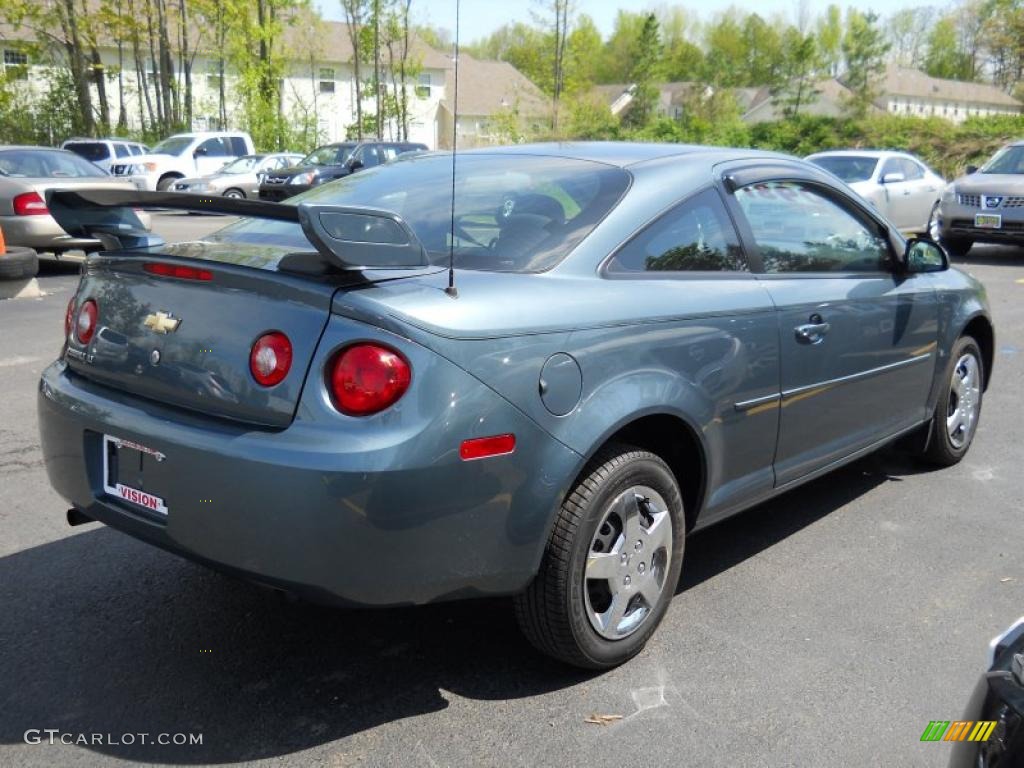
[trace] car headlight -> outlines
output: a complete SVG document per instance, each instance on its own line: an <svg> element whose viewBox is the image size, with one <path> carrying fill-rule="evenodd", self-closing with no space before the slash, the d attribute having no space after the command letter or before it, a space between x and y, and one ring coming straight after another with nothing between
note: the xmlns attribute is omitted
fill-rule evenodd
<svg viewBox="0 0 1024 768"><path fill-rule="evenodd" d="M132 172L134 174L144 174L154 172L157 170L157 164L154 162L147 162L133 165Z"/></svg>
<svg viewBox="0 0 1024 768"><path fill-rule="evenodd" d="M298 174L294 176L289 180L288 184L312 184L316 176L316 171L310 171L304 173Z"/></svg>
<svg viewBox="0 0 1024 768"><path fill-rule="evenodd" d="M956 197L956 190L954 184L950 184L945 187L941 196L941 200L945 202L952 202Z"/></svg>

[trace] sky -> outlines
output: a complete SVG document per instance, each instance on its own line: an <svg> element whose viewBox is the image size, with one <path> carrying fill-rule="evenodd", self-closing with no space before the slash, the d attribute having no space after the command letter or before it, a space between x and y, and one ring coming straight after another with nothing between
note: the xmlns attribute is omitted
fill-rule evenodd
<svg viewBox="0 0 1024 768"><path fill-rule="evenodd" d="M671 3L661 2L639 3L628 0L576 0L574 7L576 14L589 14L605 38L612 31L616 14L620 8L638 11L663 5L678 5L702 19L707 19L731 7L736 7L768 17L780 14L795 22L800 0L707 0ZM516 21L531 22L532 15L540 6L536 0L461 0L460 19L460 37L462 42L474 42L506 23ZM416 23L429 23L434 26L445 28L454 33L456 0L413 0L412 10ZM853 6L861 10L873 10L884 16L900 9L930 4L927 0L835 0L840 7ZM339 3L329 0L320 0L324 15L330 19L341 20L342 16ZM825 0L805 0L811 16L821 13L829 3Z"/></svg>

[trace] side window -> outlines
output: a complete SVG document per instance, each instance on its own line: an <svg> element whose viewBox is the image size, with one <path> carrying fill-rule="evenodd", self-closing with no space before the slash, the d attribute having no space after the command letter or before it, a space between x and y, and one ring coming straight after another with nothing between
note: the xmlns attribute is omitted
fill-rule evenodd
<svg viewBox="0 0 1024 768"><path fill-rule="evenodd" d="M381 148L383 156L383 161L386 162L392 160L397 157L399 153L399 149L393 146L387 146Z"/></svg>
<svg viewBox="0 0 1024 768"><path fill-rule="evenodd" d="M362 148L359 158L365 167L369 168L381 164L380 151L376 146L367 145Z"/></svg>
<svg viewBox="0 0 1024 768"><path fill-rule="evenodd" d="M757 183L737 190L736 197L749 223L755 241L761 253L765 271L769 273L810 272L889 272L891 263L888 244L879 227L867 217L862 217L841 206L811 186L795 182L781 181Z"/></svg>
<svg viewBox="0 0 1024 768"><path fill-rule="evenodd" d="M130 153L128 148L125 144L119 143L114 143L114 148L117 159L118 158L129 156Z"/></svg>
<svg viewBox="0 0 1024 768"><path fill-rule="evenodd" d="M887 174L896 173L905 173L901 158L890 157L884 162L881 172L879 176L879 180L883 179Z"/></svg>
<svg viewBox="0 0 1024 768"><path fill-rule="evenodd" d="M900 158L900 165L907 181L919 180L924 177L924 172L921 166L914 161L908 158Z"/></svg>
<svg viewBox="0 0 1024 768"><path fill-rule="evenodd" d="M208 139L201 143L196 151L208 157L223 157L230 156L227 145L224 139L218 137Z"/></svg>
<svg viewBox="0 0 1024 768"><path fill-rule="evenodd" d="M652 223L617 252L609 264L609 271L615 273L703 271L737 271L748 272L749 268L730 219L720 198L714 189L707 189L675 207Z"/></svg>
<svg viewBox="0 0 1024 768"><path fill-rule="evenodd" d="M249 154L249 149L243 137L239 136L233 136L228 139L230 147L230 154L239 157Z"/></svg>

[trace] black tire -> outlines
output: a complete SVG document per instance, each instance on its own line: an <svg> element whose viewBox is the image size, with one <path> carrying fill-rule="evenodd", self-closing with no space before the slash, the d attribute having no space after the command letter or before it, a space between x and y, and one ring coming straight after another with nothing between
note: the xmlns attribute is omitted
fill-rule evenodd
<svg viewBox="0 0 1024 768"><path fill-rule="evenodd" d="M246 196L242 190L236 188L232 188L227 190L223 194L223 196L228 198L235 199L245 199Z"/></svg>
<svg viewBox="0 0 1024 768"><path fill-rule="evenodd" d="M981 414L985 376L984 359L977 343L971 336L964 336L958 340L951 351L950 358L943 375L944 381L932 419L928 444L922 456L928 462L941 467L947 467L958 463L967 453L973 440ZM977 365L978 387L976 397L976 407L973 422L959 445L955 443L947 428L947 417L956 397L953 391L953 377L959 362L966 355L973 356Z"/></svg>
<svg viewBox="0 0 1024 768"><path fill-rule="evenodd" d="M946 250L951 257L961 258L966 257L973 245L973 241L967 238L951 237L942 237L940 243Z"/></svg>
<svg viewBox="0 0 1024 768"><path fill-rule="evenodd" d="M38 274L39 267L37 254L32 248L9 246L4 254L0 254L0 280L19 280L33 278Z"/></svg>
<svg viewBox="0 0 1024 768"><path fill-rule="evenodd" d="M599 452L584 471L579 481L561 506L537 575L527 590L515 598L515 610L520 628L529 641L541 652L572 665L589 669L606 669L622 664L640 652L661 621L675 593L683 558L685 533L684 507L676 479L667 464L655 454L626 445L611 445ZM610 504L625 491L635 485L644 485L656 491L665 502L672 524L672 554L665 570L660 596L636 630L620 639L607 639L596 631L587 615L584 572L594 537Z"/></svg>
<svg viewBox="0 0 1024 768"><path fill-rule="evenodd" d="M177 181L183 177L176 175L167 175L160 179L157 184L157 191L166 191Z"/></svg>

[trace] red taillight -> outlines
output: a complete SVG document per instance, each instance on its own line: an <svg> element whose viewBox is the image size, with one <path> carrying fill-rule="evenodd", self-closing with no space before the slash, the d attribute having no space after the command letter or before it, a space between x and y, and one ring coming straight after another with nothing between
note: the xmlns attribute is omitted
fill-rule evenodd
<svg viewBox="0 0 1024 768"><path fill-rule="evenodd" d="M329 376L329 384L336 408L345 414L359 416L376 413L392 405L400 399L409 387L411 379L411 369L407 361L397 352L384 346L368 343L359 343L346 348L335 357Z"/></svg>
<svg viewBox="0 0 1024 768"><path fill-rule="evenodd" d="M44 215L49 213L48 209L44 200L37 192L29 192L14 196L12 201L15 214L20 216L35 215Z"/></svg>
<svg viewBox="0 0 1024 768"><path fill-rule="evenodd" d="M90 299L81 305L78 311L75 327L75 334L79 343L86 346L92 338L96 329L98 318L98 306L94 300Z"/></svg>
<svg viewBox="0 0 1024 768"><path fill-rule="evenodd" d="M208 281L212 280L212 274L210 271L187 266L156 262L154 263L146 263L143 268L148 273L160 276L191 280Z"/></svg>
<svg viewBox="0 0 1024 768"><path fill-rule="evenodd" d="M70 335L71 333L74 316L75 303L76 297L72 296L67 306L64 321L64 332L66 340Z"/></svg>
<svg viewBox="0 0 1024 768"><path fill-rule="evenodd" d="M291 342L286 335L277 331L265 334L255 341L250 354L250 370L255 380L263 386L273 386L281 382L287 375L290 369L293 355Z"/></svg>
<svg viewBox="0 0 1024 768"><path fill-rule="evenodd" d="M462 460L466 461L507 454L514 452L516 442L514 434L504 434L493 436L463 440L460 446L460 456Z"/></svg>

